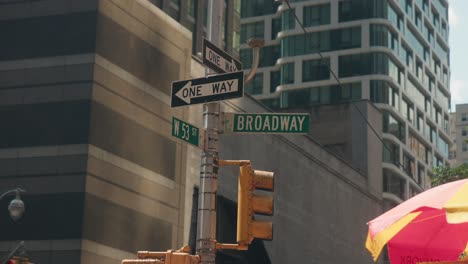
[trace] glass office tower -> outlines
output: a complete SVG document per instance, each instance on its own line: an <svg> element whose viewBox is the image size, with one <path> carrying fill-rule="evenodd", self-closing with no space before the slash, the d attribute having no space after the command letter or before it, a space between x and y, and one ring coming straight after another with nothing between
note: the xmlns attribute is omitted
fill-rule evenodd
<svg viewBox="0 0 468 264"><path fill-rule="evenodd" d="M430 182L428 178L432 167L448 163L448 151L450 142L449 121L450 92L449 87L448 4L447 0L290 0L291 10L287 5L268 0L243 0L242 4L241 21L241 44L251 37L265 38L266 43L261 53L260 71L246 90L273 109L287 110L302 109L319 105L340 103L363 99L367 99L375 103L383 115L383 140L390 150L383 147L383 175L385 198L389 206L413 196L429 186ZM251 51L246 44L242 44L240 54L244 67L249 69L251 61ZM306 35L293 15L296 15L307 30ZM328 67L335 73L342 85L338 85Z"/></svg>

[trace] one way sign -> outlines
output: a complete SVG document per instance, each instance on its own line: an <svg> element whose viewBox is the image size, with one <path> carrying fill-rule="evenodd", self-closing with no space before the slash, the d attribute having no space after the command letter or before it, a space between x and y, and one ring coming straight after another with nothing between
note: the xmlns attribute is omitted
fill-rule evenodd
<svg viewBox="0 0 468 264"><path fill-rule="evenodd" d="M242 67L241 62L233 58L232 56L216 46L212 43L205 39L203 39L203 64L207 66L218 73L224 73L240 71Z"/></svg>
<svg viewBox="0 0 468 264"><path fill-rule="evenodd" d="M190 105L236 98L243 97L243 92L244 76L242 71L217 75L207 77L188 80L178 81L172 83L171 102L171 107L176 107Z"/></svg>

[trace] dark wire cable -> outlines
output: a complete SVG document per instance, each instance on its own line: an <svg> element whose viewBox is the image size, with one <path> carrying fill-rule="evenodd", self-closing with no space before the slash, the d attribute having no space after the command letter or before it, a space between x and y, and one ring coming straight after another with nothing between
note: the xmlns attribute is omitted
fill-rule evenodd
<svg viewBox="0 0 468 264"><path fill-rule="evenodd" d="M366 117L356 105L351 101L350 100L350 104L354 106L354 107L365 121L367 125L373 132L380 141L385 148L392 154L391 156L393 157L394 152L388 147L380 136L370 123ZM319 55L320 59L320 63L328 68L328 70L336 81L340 89L343 90L343 89L342 85L337 76L333 71L328 63L325 62L325 59L321 53L319 49L317 49L317 54ZM302 22L300 21L295 12L291 6L289 2L289 0L283 0L287 5L289 10L292 11L296 21L297 21L304 32L304 42L307 36L307 32ZM394 161L393 163L403 169L403 170L406 174L411 175L408 171L398 159L398 161ZM423 190L425 189L411 176L410 178ZM306 46L305 44L304 47ZM396 162L397 164L394 163Z"/></svg>

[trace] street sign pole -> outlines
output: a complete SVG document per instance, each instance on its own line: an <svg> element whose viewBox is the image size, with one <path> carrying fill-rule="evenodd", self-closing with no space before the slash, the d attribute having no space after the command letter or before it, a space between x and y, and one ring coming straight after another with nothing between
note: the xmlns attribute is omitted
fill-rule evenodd
<svg viewBox="0 0 468 264"><path fill-rule="evenodd" d="M219 127L220 103L209 103L203 105L203 118L205 133L205 148L202 152L201 162L198 211L197 228L197 236L196 251L200 257L200 264L215 264L216 252L216 204L217 182L218 160L219 136ZM208 25L211 27L209 31L210 35L210 40L219 45L220 40L223 5L225 1L209 0L209 18Z"/></svg>

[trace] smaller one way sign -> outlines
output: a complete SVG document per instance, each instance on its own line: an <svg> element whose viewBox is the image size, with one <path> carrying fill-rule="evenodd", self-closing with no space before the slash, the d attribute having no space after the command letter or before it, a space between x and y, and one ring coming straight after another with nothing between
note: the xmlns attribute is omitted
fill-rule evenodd
<svg viewBox="0 0 468 264"><path fill-rule="evenodd" d="M241 62L233 58L232 56L216 46L212 43L205 39L203 39L203 64L207 66L211 69L219 73L235 72L241 70L242 66Z"/></svg>
<svg viewBox="0 0 468 264"><path fill-rule="evenodd" d="M224 100L242 97L243 95L244 76L242 71L217 75L207 77L188 80L178 81L172 83L171 102L171 107L176 107Z"/></svg>

